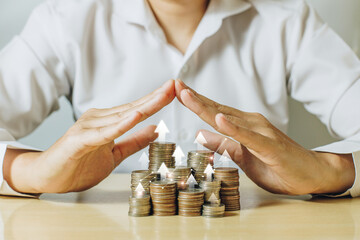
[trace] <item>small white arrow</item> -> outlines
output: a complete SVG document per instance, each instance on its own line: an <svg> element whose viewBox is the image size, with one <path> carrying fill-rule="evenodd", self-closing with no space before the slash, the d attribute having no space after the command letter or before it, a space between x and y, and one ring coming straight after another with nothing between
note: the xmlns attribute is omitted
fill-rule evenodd
<svg viewBox="0 0 360 240"><path fill-rule="evenodd" d="M175 157L176 166L181 166L183 164L182 159L185 156L180 146L177 146L173 154L173 157Z"/></svg>
<svg viewBox="0 0 360 240"><path fill-rule="evenodd" d="M204 146L207 142L205 138L201 132L200 131L196 138L194 142L196 145L197 143L197 150L201 150L204 149L203 144Z"/></svg>
<svg viewBox="0 0 360 240"><path fill-rule="evenodd" d="M205 174L206 172L207 178L206 177L207 181L212 181L212 175L214 172L213 168L212 168L211 164L208 164L204 172Z"/></svg>
<svg viewBox="0 0 360 240"><path fill-rule="evenodd" d="M170 172L169 171L166 165L164 164L166 163L162 163L159 169L158 170L159 174L160 172L161 180L165 180L166 178L166 174Z"/></svg>
<svg viewBox="0 0 360 240"><path fill-rule="evenodd" d="M221 165L221 166L225 167L229 167L230 165L230 163L232 160L228 152L226 151L228 150L224 150L224 151L222 155L219 160L219 161Z"/></svg>
<svg viewBox="0 0 360 240"><path fill-rule="evenodd" d="M193 175L191 173L190 176L187 181L186 184L189 185L189 189L192 189L196 187L194 186L198 184Z"/></svg>
<svg viewBox="0 0 360 240"><path fill-rule="evenodd" d="M155 128L155 133L158 133L158 141L161 142L165 142L167 132L168 134L169 132L169 131L164 121L162 119L157 126L156 130Z"/></svg>
<svg viewBox="0 0 360 240"><path fill-rule="evenodd" d="M140 158L139 157L139 161L141 165L142 170L143 169L147 169L148 168L149 158L146 153L147 152L143 152Z"/></svg>
<svg viewBox="0 0 360 240"><path fill-rule="evenodd" d="M216 197L214 193L212 193L208 200L208 202L209 202L213 205L217 203L218 202L218 198Z"/></svg>
<svg viewBox="0 0 360 240"><path fill-rule="evenodd" d="M144 194L145 193L145 189L143 187L141 183L139 183L135 190L136 194L136 197L142 197Z"/></svg>

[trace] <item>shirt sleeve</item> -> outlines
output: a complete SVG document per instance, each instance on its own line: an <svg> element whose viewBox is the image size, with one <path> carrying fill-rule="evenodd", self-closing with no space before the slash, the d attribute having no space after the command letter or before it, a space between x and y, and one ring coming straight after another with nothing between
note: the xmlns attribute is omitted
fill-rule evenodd
<svg viewBox="0 0 360 240"><path fill-rule="evenodd" d="M11 189L3 179L2 170L5 153L7 148L35 149L31 147L22 145L15 140L30 133L51 113L59 108L58 100L60 96L69 96L70 92L70 87L66 67L62 60L62 56L58 54L61 50L58 43L61 33L49 3L44 3L34 10L24 29L21 34L17 36L0 52L0 164L0 195L33 196L18 193Z"/></svg>
<svg viewBox="0 0 360 240"><path fill-rule="evenodd" d="M323 23L314 10L304 2L302 7L298 14L294 18L290 25L292 31L288 39L290 39L288 46L289 58L287 63L289 80L288 81L288 90L290 95L296 100L302 102L307 110L318 117L327 127L329 132L335 137L340 140L325 146L321 146L313 150L343 154L353 154L354 165L356 170L356 178L352 188L348 190L345 194L351 194L354 198L360 195L360 122L360 61L356 55L352 50L327 24Z"/></svg>

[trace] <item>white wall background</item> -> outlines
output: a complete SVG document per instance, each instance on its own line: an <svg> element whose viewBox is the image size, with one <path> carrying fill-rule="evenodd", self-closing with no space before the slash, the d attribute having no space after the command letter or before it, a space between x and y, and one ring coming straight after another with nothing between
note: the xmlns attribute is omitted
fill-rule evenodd
<svg viewBox="0 0 360 240"><path fill-rule="evenodd" d="M316 8L325 21L329 23L357 53L360 57L360 0L308 0L308 2ZM290 136L305 147L310 148L334 141L327 132L326 128L313 116L309 114L303 109L302 105L291 100L290 103L290 111L291 117L289 133ZM62 136L73 123L71 106L63 97L60 102L61 107L60 110L52 114L38 129L28 136L19 141L39 148L46 149L54 143L58 138ZM13 36L20 32L33 8L44 0L0 0L0 50L11 40Z"/></svg>

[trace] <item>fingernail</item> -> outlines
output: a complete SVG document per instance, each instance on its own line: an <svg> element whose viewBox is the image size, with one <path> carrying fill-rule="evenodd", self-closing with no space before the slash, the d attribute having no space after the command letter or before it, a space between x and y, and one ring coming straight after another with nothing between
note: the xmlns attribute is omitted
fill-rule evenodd
<svg viewBox="0 0 360 240"><path fill-rule="evenodd" d="M225 119L226 120L227 120L226 116L222 113L218 113L216 116L216 117Z"/></svg>

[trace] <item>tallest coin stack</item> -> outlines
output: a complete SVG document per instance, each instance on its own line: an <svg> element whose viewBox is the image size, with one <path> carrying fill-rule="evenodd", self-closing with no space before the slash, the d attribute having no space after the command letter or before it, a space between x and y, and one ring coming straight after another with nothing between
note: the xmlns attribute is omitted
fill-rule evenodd
<svg viewBox="0 0 360 240"><path fill-rule="evenodd" d="M158 172L159 169L163 162L165 164L167 168L175 168L175 159L173 156L173 154L176 148L176 144L175 143L163 142L152 142L151 144L150 142L149 153L149 170L153 172Z"/></svg>

